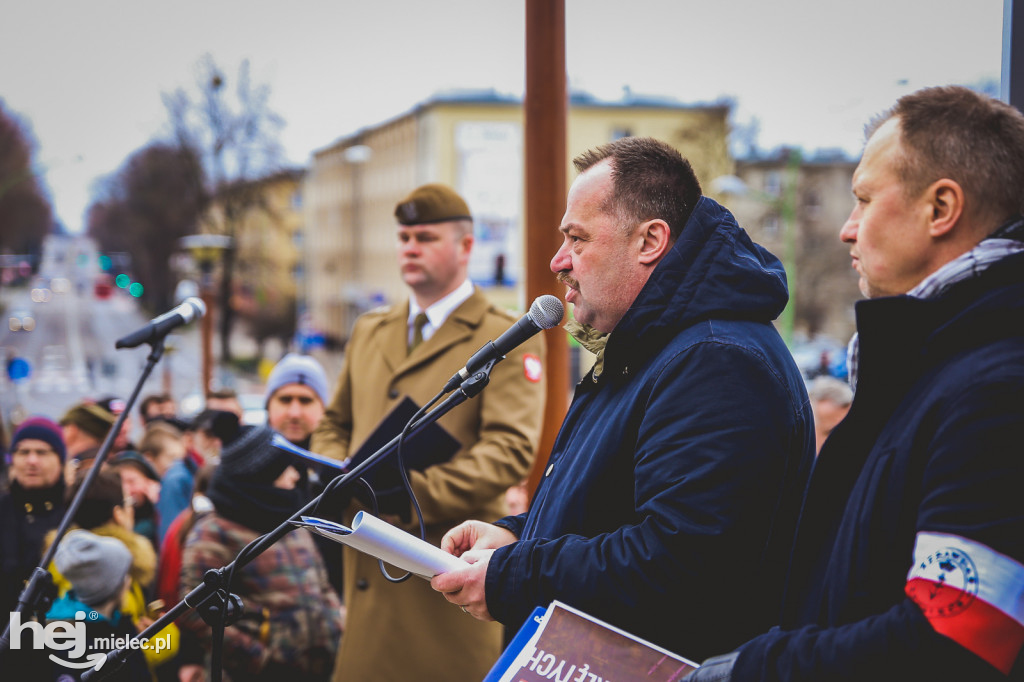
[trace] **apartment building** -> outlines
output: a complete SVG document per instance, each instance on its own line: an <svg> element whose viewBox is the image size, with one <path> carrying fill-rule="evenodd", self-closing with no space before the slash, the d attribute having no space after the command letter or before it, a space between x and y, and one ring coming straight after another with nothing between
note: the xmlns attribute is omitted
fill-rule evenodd
<svg viewBox="0 0 1024 682"><path fill-rule="evenodd" d="M465 197L474 215L476 240L469 274L473 281L490 289L491 296L511 308L524 308L522 277L529 245L523 242L523 115L521 99L485 91L449 93L435 96L401 115L344 137L315 152L304 183L306 267L304 296L300 303L303 322L338 348L347 338L356 317L368 309L403 298L405 291L396 267L394 205L413 188L428 181L450 184ZM608 103L580 93L570 97L568 132L568 159L599 144L630 135L655 137L676 146L691 162L703 184L734 171L727 144L729 103L689 105L666 99L638 97L626 92L621 100ZM569 163L565 171L570 182L575 174Z"/></svg>

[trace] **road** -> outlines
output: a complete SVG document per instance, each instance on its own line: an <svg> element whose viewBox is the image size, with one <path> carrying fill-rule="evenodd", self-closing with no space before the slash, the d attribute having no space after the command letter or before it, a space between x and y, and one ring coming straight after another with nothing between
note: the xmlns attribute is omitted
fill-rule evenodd
<svg viewBox="0 0 1024 682"><path fill-rule="evenodd" d="M27 312L35 321L35 329L12 331L6 323L0 327L0 366L6 371L12 358L27 360L31 371L26 380L12 381L4 370L0 376L0 413L6 426L28 415L42 414L58 420L67 408L85 398L101 399L113 395L127 400L140 377L151 349L147 344L135 349L115 350L115 340L144 325L149 319L127 290L115 287L107 299L96 297L93 284L98 273L97 255L86 239L76 238L50 238L37 277L28 287L3 287L0 292L5 322L14 313ZM139 399L150 393L170 391L181 404L196 400L201 382L199 325L193 324L168 337L167 350L143 386ZM33 296L32 285L51 294Z"/></svg>

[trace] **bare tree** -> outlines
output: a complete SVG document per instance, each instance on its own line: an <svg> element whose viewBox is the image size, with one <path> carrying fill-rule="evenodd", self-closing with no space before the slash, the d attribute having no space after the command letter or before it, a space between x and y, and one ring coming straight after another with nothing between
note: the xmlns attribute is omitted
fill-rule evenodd
<svg viewBox="0 0 1024 682"><path fill-rule="evenodd" d="M171 306L175 282L168 255L176 250L178 241L183 236L193 233L205 198L202 192L202 169L198 159L190 150L164 144L153 144L134 153L115 174L105 180L101 188L100 197L89 207L87 231L104 251L125 251L131 256L133 277L144 285L144 301L151 310L163 310Z"/></svg>
<svg viewBox="0 0 1024 682"><path fill-rule="evenodd" d="M14 253L24 253L39 254L45 236L51 231L53 223L52 208L39 182L32 164L33 149L34 145L27 125L21 122L18 117L4 107L4 103L0 99L0 250L8 250Z"/></svg>
<svg viewBox="0 0 1024 682"><path fill-rule="evenodd" d="M283 157L277 135L285 123L269 106L270 86L252 84L248 60L240 65L235 86L231 89L223 72L209 54L199 62L196 80L197 97L181 89L163 95L175 141L179 146L192 150L202 161L208 180L205 189L210 199L218 208L217 212L203 211L206 231L229 236L236 243L247 210L260 207L262 200L258 184L250 182L279 168ZM223 256L220 301L221 358L231 361L230 337L236 316L231 303L234 290L235 251L229 248Z"/></svg>

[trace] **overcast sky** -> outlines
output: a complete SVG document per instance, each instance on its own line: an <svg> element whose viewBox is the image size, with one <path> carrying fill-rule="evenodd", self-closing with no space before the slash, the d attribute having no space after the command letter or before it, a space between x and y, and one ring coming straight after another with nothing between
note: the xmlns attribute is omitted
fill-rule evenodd
<svg viewBox="0 0 1024 682"><path fill-rule="evenodd" d="M272 86L271 107L287 121L281 139L290 163L306 166L312 152L351 132L396 116L438 91L456 88L489 88L520 96L524 88L524 0L303 0L287 3L258 0L176 0L162 3L133 0L37 0L8 4L0 18L0 99L30 123L38 145L37 161L61 219L73 232L81 229L95 178L114 172L132 152L165 131L166 113L159 94L194 85L197 62L208 52L231 77L242 59L249 58L254 81ZM890 105L900 95L924 86L998 79L1000 71L1003 0L566 0L569 86L614 101L627 85L637 94L675 97L688 104L730 97L737 101L736 122L760 121L760 146L840 147L858 153L865 119Z"/></svg>

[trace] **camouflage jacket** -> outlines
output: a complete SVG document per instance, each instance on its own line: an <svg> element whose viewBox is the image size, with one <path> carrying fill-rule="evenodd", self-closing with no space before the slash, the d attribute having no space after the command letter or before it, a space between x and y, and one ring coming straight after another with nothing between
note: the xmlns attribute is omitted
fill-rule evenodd
<svg viewBox="0 0 1024 682"><path fill-rule="evenodd" d="M235 679L246 679L268 669L290 670L318 676L331 671L341 632L340 604L337 594L329 584L326 569L310 534L305 529L298 529L285 536L250 563L235 572L231 591L242 598L245 610L242 619L224 631L223 670ZM180 586L182 597L201 582L205 571L228 564L242 548L257 537L257 533L213 512L202 517L188 535L184 547ZM208 653L211 645L211 630L193 610L177 621L181 628L193 631Z"/></svg>

